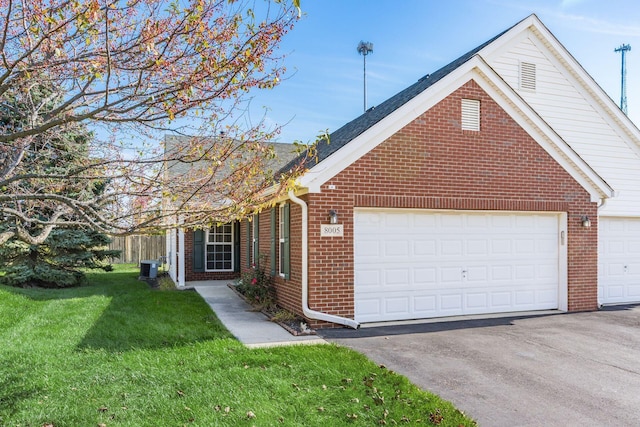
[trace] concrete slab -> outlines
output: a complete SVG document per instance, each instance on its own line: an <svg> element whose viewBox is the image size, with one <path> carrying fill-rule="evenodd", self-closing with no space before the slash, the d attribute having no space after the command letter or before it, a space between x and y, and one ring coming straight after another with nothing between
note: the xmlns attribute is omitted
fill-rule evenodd
<svg viewBox="0 0 640 427"><path fill-rule="evenodd" d="M246 346L251 348L260 347L267 347L302 344L322 344L327 342L317 335L294 336L276 323L270 321L263 313L252 311L252 307L241 298L227 286L230 281L200 281L187 283L185 289L191 288L196 290L210 306L227 329L241 342Z"/></svg>
<svg viewBox="0 0 640 427"><path fill-rule="evenodd" d="M364 353L368 357L409 378L414 384L431 391L450 401L478 422L480 426L519 426L640 425L640 306L608 307L599 312L523 316L378 327L357 330L331 329L318 331L324 338Z"/></svg>

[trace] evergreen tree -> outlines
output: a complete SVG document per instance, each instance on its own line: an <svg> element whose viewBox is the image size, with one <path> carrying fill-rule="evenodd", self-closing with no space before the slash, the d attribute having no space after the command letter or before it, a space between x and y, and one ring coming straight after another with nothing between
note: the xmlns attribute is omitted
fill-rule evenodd
<svg viewBox="0 0 640 427"><path fill-rule="evenodd" d="M80 270L97 268L111 270L108 259L119 255L119 251L110 251L105 248L111 240L105 235L81 226L76 227L54 229L42 244L30 244L18 234L0 246L0 268L5 274L0 278L0 282L13 286L34 285L48 287L63 287L80 285L84 280L84 273ZM17 192L36 195L45 188L51 194L53 177L83 166L90 156L88 147L93 135L82 124L69 124L53 132L45 132L27 140L28 146L23 152L19 168L23 175L31 174L32 178L9 183ZM44 104L43 111L51 110L61 101L43 84L36 90L32 91L29 99L12 98L12 102L2 104L0 111L0 128L6 131L20 129L27 121L35 119L24 113L29 110L25 102ZM77 179L55 184L53 190L61 196L70 196L80 201L94 199L104 191L104 183L97 180ZM52 216L51 207L34 198L14 203L13 209L17 214L35 218ZM37 234L43 225L35 220L24 227L29 234ZM0 218L0 232L9 227L12 218Z"/></svg>
<svg viewBox="0 0 640 427"><path fill-rule="evenodd" d="M111 268L108 259L119 255L119 251L109 250L105 247L111 242L107 235L91 230L54 229L43 243L39 245L32 245L14 238L0 247L0 269L6 273L0 279L1 283L12 286L27 286L32 285L46 287L64 287L77 286L83 284L85 280L85 276L81 269L102 269L109 272Z"/></svg>

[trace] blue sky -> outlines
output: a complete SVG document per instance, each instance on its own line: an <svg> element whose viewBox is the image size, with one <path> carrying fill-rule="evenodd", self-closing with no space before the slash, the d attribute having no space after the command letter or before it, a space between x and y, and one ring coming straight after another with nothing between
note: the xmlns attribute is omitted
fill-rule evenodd
<svg viewBox="0 0 640 427"><path fill-rule="evenodd" d="M620 55L613 50L625 42L633 48L627 55L627 92L629 117L640 126L640 1L567 0L448 0L301 0L304 17L286 37L282 45L282 53L286 54L287 76L276 89L256 94L251 103L252 121L264 114L266 122L285 125L279 139L283 142L299 141L311 142L320 130L333 131L363 113L363 58L355 49L361 40L373 42L375 51L367 57L368 107L375 106L416 81L424 75L433 72L533 13L537 14L540 19L618 105L620 97Z"/></svg>

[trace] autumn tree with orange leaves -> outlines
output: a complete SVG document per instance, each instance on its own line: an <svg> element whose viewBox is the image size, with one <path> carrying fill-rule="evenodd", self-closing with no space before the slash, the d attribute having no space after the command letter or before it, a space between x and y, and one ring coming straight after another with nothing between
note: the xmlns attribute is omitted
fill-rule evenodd
<svg viewBox="0 0 640 427"><path fill-rule="evenodd" d="M55 227L88 228L114 235L156 229L178 220L185 226L201 226L231 220L262 206L275 191L283 191L288 177L274 181L273 152L268 143L279 130L263 128L261 121L252 122L246 117L247 98L253 90L274 88L285 73L278 45L299 17L299 0L264 1L226 0L132 0L128 1L34 0L0 0L0 244L14 237L31 244L41 243ZM85 125L94 133L86 152L65 163L47 161L67 156L60 144L47 144ZM167 133L172 135L170 148L163 145Z"/></svg>

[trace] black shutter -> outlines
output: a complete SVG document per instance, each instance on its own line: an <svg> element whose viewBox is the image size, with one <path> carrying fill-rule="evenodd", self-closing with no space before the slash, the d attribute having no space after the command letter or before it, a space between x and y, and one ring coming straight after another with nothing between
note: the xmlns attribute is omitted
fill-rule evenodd
<svg viewBox="0 0 640 427"><path fill-rule="evenodd" d="M252 264L251 255L252 246L251 233L251 221L250 223L248 219L245 220L246 228L246 266L247 268L251 268L251 262Z"/></svg>
<svg viewBox="0 0 640 427"><path fill-rule="evenodd" d="M193 230L193 272L205 272L205 230Z"/></svg>

